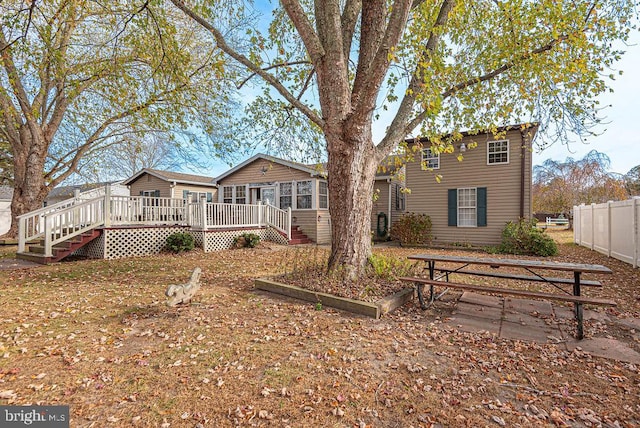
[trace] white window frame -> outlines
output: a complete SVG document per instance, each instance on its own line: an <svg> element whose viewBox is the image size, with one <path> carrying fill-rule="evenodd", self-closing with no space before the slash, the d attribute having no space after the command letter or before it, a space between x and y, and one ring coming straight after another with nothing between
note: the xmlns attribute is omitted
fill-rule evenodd
<svg viewBox="0 0 640 428"><path fill-rule="evenodd" d="M421 167L422 170L427 170L431 169L435 170L440 169L440 154L434 155L432 148L423 148L421 152L422 156Z"/></svg>
<svg viewBox="0 0 640 428"><path fill-rule="evenodd" d="M328 189L328 182L323 180L318 180L318 208L324 210L329 208ZM325 188L325 193L322 193L322 187L323 183ZM325 201L324 206L323 205L323 197Z"/></svg>
<svg viewBox="0 0 640 428"><path fill-rule="evenodd" d="M222 194L222 202L225 203L233 203L234 199L234 186L230 185L224 185L222 189L221 196ZM229 197L227 194L227 190L230 190L231 193Z"/></svg>
<svg viewBox="0 0 640 428"><path fill-rule="evenodd" d="M457 227L467 228L470 227L477 228L478 204L478 193L476 187L471 187L469 188L458 188L456 197L457 199ZM461 216L461 210L473 210L473 224L463 224ZM474 199L475 203L472 205L463 205L461 202L461 196L464 198L462 195L469 191L474 191ZM466 218L464 222L466 223Z"/></svg>
<svg viewBox="0 0 640 428"><path fill-rule="evenodd" d="M501 140L489 141L487 144L487 165L494 165L509 164L510 158L510 144L508 139ZM506 153L506 161L501 161L497 162L495 161L491 161L491 155L501 155ZM492 151L492 145L496 145L498 143L506 143L506 150L503 149L498 151Z"/></svg>
<svg viewBox="0 0 640 428"><path fill-rule="evenodd" d="M313 199L314 193L313 188L314 190L314 180L300 180L295 182L295 202L297 210L310 210L314 209L314 203ZM298 205L298 198L302 197L306 197L308 196L310 200L310 207L306 208L300 208ZM299 185L306 182L310 183L309 184L309 193L299 193Z"/></svg>
<svg viewBox="0 0 640 428"><path fill-rule="evenodd" d="M235 204L246 204L247 202L247 193L248 195L247 189L245 185L237 185L233 187L233 199ZM239 188L243 190L244 196L238 196L238 192ZM239 202L239 200L241 200L244 202Z"/></svg>
<svg viewBox="0 0 640 428"><path fill-rule="evenodd" d="M278 201L278 207L283 210L284 210L290 207L293 209L294 197L293 193L294 193L294 182L280 182L277 187L278 193L277 199ZM289 205L283 206L282 202L282 198L286 198L287 196L290 200ZM289 193L283 193L283 185L289 184Z"/></svg>

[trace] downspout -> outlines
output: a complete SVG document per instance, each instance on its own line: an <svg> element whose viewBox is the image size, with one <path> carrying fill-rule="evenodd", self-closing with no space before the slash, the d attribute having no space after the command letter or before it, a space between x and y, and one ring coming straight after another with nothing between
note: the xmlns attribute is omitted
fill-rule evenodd
<svg viewBox="0 0 640 428"><path fill-rule="evenodd" d="M524 218L525 204L524 197L525 199L525 187L526 153L526 145L525 130L521 129L520 131L521 135L521 160L520 183L520 218L522 219Z"/></svg>

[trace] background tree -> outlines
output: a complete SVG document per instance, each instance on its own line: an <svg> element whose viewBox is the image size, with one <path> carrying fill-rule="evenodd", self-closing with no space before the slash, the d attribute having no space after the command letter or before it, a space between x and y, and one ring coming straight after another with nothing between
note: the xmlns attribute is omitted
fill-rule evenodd
<svg viewBox="0 0 640 428"><path fill-rule="evenodd" d="M357 274L366 264L371 251L370 222L374 176L378 164L418 127L422 136L433 137L459 128L488 129L516 120L537 120L549 131L553 126L585 133L596 120L597 95L606 89L603 73L622 54L611 47L613 39L626 39L636 2L625 0L506 0L502 1L408 0L281 0L265 35L255 29L248 34L251 47L247 50L229 43L214 19L218 1L170 1L210 32L218 48L250 73L260 77L269 87L259 99L266 120L290 116L295 121L302 117L323 135L328 157L329 204L332 223L332 245L329 268L343 267L347 273ZM385 132L374 140L373 129L375 125ZM452 142L442 142L443 149Z"/></svg>
<svg viewBox="0 0 640 428"><path fill-rule="evenodd" d="M199 124L205 133L212 131L216 117L232 113L226 102L232 95L222 78L222 61L215 49L202 41L202 30L176 11L128 0L116 2L88 2L80 0L20 1L0 2L0 140L10 144L13 163L14 191L12 205L13 223L8 235L15 235L17 231L16 216L40 207L49 190L70 176L87 157L98 157L103 150L134 139L147 131L163 132L167 135Z"/></svg>
<svg viewBox="0 0 640 428"><path fill-rule="evenodd" d="M623 200L628 197L624 179L618 174L610 172L610 160L606 154L592 150L581 159L575 160L569 157L564 162L548 159L541 164L534 166L533 203L534 212L568 214L574 205L597 203L602 203L611 200Z"/></svg>
<svg viewBox="0 0 640 428"><path fill-rule="evenodd" d="M637 165L627 172L624 177L625 185L629 196L640 196L640 165Z"/></svg>

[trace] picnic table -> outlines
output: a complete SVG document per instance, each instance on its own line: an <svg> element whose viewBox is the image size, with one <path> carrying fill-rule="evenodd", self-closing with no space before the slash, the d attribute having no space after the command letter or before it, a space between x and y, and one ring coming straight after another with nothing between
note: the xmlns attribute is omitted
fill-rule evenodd
<svg viewBox="0 0 640 428"><path fill-rule="evenodd" d="M445 293L435 296L434 289L437 285L449 289L458 289L495 294L511 295L569 302L574 303L574 311L577 324L577 338L581 340L584 336L583 327L583 304L588 304L606 306L617 306L616 302L606 299L587 297L582 295L582 286L597 287L603 287L599 281L581 279L584 273L613 274L610 269L602 265L584 264L509 258L501 259L495 258L441 255L433 254L420 254L407 257L408 259L425 262L429 273L429 278L411 277L402 277L401 280L415 283L420 304L423 310L430 306L425 302L423 290L425 284L430 286L429 305ZM553 293L532 291L511 288L459 283L449 281L450 274L458 274L535 282L539 282L552 287L558 292ZM573 278L549 276L548 271L573 273ZM497 271L501 268L514 268L527 272L527 274ZM482 266L486 269L476 270L466 269L470 266ZM437 268L436 263L448 264ZM571 290L567 290L567 285L572 285ZM451 264L457 265L452 269Z"/></svg>

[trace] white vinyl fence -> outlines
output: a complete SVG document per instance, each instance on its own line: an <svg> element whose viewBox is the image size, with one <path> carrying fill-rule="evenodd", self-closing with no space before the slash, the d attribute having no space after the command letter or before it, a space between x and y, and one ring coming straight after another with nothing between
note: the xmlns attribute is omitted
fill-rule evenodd
<svg viewBox="0 0 640 428"><path fill-rule="evenodd" d="M573 206L574 220L574 242L580 245L631 264L635 267L640 266L640 198L636 198L624 201L610 202L600 204Z"/></svg>

